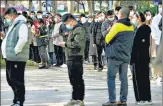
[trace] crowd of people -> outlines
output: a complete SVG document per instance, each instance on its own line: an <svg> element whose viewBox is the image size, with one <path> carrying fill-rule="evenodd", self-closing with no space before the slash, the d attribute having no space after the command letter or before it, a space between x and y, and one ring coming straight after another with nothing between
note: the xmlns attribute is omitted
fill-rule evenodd
<svg viewBox="0 0 163 106"><path fill-rule="evenodd" d="M107 66L108 74L107 73L108 93L109 95L108 102L103 104L103 106L110 106L125 105L127 104L128 86L128 78L127 74L129 65L131 66L131 75L133 80L136 102L137 105L152 104L151 96L150 81L150 77L157 78L157 82L162 82L161 74L162 74L160 70L151 70L150 65L155 49L157 54L161 57L162 41L161 42L162 36L161 32L162 30L162 4L160 1L159 5L158 14L154 16L150 10L147 10L143 12L135 11L133 6L129 6L128 8L116 7L115 10L110 10L105 13L103 12L99 12L95 15L86 16L84 13L76 17L69 13L62 15L58 13L53 16L50 12L44 16L42 11L37 11L37 14L32 10L29 14L25 11L20 14L13 8L9 8L5 13L4 18L1 17L1 29L2 55L6 62L7 81L13 90L15 95L12 106L22 106L25 100L25 96L24 73L27 59L39 64L39 69L47 69L53 66L57 67L68 68L70 82L73 88L72 96L72 100L64 106L73 106L77 104L80 106L84 106L84 102L85 88L83 76L83 63L89 63L94 65L94 70L102 71L105 65ZM119 74L121 83L120 100L118 103L116 100L116 94L115 79L118 72ZM160 63L162 60L158 57L156 63Z"/></svg>

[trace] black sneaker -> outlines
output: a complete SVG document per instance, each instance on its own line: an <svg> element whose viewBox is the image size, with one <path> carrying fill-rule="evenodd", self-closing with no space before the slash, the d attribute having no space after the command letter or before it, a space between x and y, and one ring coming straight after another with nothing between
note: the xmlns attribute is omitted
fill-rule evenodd
<svg viewBox="0 0 163 106"><path fill-rule="evenodd" d="M39 67L39 69L45 69L46 68L45 64L44 66Z"/></svg>

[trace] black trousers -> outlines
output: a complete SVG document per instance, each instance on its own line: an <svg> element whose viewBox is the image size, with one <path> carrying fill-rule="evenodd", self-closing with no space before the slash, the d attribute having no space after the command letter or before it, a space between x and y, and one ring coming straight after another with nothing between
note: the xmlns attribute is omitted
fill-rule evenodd
<svg viewBox="0 0 163 106"><path fill-rule="evenodd" d="M136 63L138 64L134 64L132 65L133 81L134 89L136 101L150 101L151 99L151 91L150 84L150 80L149 75L150 77L149 72L149 64L147 63L142 63L144 64L140 63Z"/></svg>
<svg viewBox="0 0 163 106"><path fill-rule="evenodd" d="M38 46L33 46L33 53L34 61L38 63L42 62L41 61L41 59L39 53Z"/></svg>
<svg viewBox="0 0 163 106"><path fill-rule="evenodd" d="M54 45L54 47L56 58L56 65L60 65L59 66L63 64L63 48L60 46L58 46Z"/></svg>
<svg viewBox="0 0 163 106"><path fill-rule="evenodd" d="M89 61L89 49L90 41L88 40L86 40L85 43L84 55L84 59L85 61Z"/></svg>
<svg viewBox="0 0 163 106"><path fill-rule="evenodd" d="M25 91L24 76L26 62L22 62L10 61L6 61L6 78L9 85L9 87L10 85L14 93L14 98L13 103L16 103L18 100L21 104L21 106L23 106L23 104L25 100Z"/></svg>
<svg viewBox="0 0 163 106"><path fill-rule="evenodd" d="M85 87L83 77L83 60L81 59L76 59L78 60L73 60L69 61L71 60L67 61L68 70L69 78L69 79L73 89L72 95L72 99L75 100L79 100L83 101L84 99L85 91Z"/></svg>
<svg viewBox="0 0 163 106"><path fill-rule="evenodd" d="M101 45L96 45L97 49L98 61L98 68L102 68L103 69L102 54L102 52L104 47Z"/></svg>

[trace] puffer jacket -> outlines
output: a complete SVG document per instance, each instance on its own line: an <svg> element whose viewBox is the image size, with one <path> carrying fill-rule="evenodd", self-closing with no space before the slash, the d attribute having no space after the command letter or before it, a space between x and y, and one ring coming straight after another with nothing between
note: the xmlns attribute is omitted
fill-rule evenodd
<svg viewBox="0 0 163 106"><path fill-rule="evenodd" d="M125 62L129 63L129 62L131 58L131 53L133 45L134 37L134 26L131 24L129 19L127 17L126 19L122 19L117 21L118 22L114 24L108 34L106 35L105 39L106 45L107 43L106 52L106 56L111 59L115 59L116 60Z"/></svg>

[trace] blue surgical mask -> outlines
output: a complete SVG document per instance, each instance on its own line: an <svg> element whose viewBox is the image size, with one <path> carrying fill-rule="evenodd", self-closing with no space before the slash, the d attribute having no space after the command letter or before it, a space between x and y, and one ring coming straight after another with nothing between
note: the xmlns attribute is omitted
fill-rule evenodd
<svg viewBox="0 0 163 106"><path fill-rule="evenodd" d="M72 30L73 28L74 27L68 24L66 26L67 29Z"/></svg>
<svg viewBox="0 0 163 106"><path fill-rule="evenodd" d="M6 19L6 23L7 25L11 25L12 23L13 22L9 19Z"/></svg>

